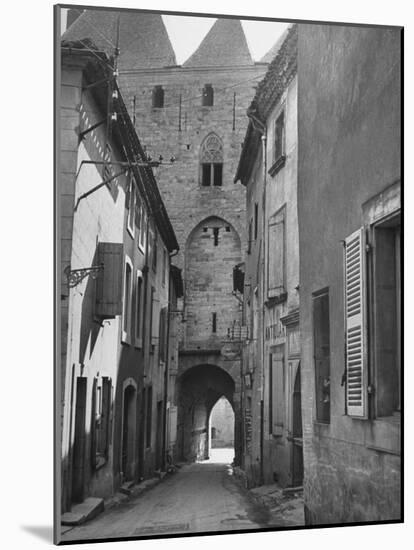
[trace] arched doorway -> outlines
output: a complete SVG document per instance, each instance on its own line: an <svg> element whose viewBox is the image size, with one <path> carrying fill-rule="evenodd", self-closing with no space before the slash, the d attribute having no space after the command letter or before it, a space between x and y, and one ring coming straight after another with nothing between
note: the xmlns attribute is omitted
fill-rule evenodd
<svg viewBox="0 0 414 550"><path fill-rule="evenodd" d="M178 380L179 398L177 433L177 453L182 459L191 461L202 460L209 458L210 444L210 412L223 395L233 408L235 384L232 377L223 369L214 365L207 364L193 367L184 372Z"/></svg>
<svg viewBox="0 0 414 550"><path fill-rule="evenodd" d="M301 399L301 377L300 362L299 362L296 373L293 391L293 411L292 426L293 428L292 433L293 437L292 446L292 483L295 487L303 485L303 439L302 422Z"/></svg>
<svg viewBox="0 0 414 550"><path fill-rule="evenodd" d="M209 456L211 461L216 462L232 462L234 458L234 438L235 416L232 406L226 397L222 396L213 407L210 413L209 425L210 435L210 447Z"/></svg>

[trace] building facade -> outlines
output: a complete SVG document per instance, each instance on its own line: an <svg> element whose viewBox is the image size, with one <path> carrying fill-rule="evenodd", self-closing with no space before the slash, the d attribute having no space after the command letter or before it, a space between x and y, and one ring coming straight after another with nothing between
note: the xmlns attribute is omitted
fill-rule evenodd
<svg viewBox="0 0 414 550"><path fill-rule="evenodd" d="M302 486L303 472L301 406L299 308L299 263L297 194L297 26L292 26L285 33L248 110L249 124L235 180L240 182L247 188L247 208L248 248L245 261L244 290L244 322L247 328L247 338L243 358L244 470L251 485L277 482L282 486Z"/></svg>
<svg viewBox="0 0 414 550"><path fill-rule="evenodd" d="M170 306L180 284L180 273L170 278L170 255L178 252L178 244L159 193L151 167L146 158L118 88L110 59L90 42L62 41L60 79L61 83L57 167L60 254L61 346L61 385L62 513L91 496L103 499L110 497L126 482L135 482L150 475L165 465L165 450L169 439L167 413L170 397L168 393L169 346L174 347L169 332Z"/></svg>
<svg viewBox="0 0 414 550"><path fill-rule="evenodd" d="M153 158L175 159L173 166L158 168L156 176L178 240L180 251L176 259L177 266L183 270L184 294L178 305L181 315L179 361L177 375L177 434L175 454L181 458L194 459L207 457L209 452L209 416L214 405L223 394L232 405L235 413L235 434L236 460L240 455L241 437L237 430L240 423L240 348L227 341L228 329L241 322L242 310L239 302L232 293L232 270L241 260L247 243L244 229L245 199L243 192L232 183L247 125L245 111L254 93L254 87L265 72L268 63L254 63L251 57L240 21L232 19L218 19L193 55L182 65L178 66L160 14L94 11L84 12L65 33L65 39L92 37L102 49L113 51L108 39L115 45L117 27L120 35L118 64L120 75L120 86L135 124L146 146L146 153ZM105 39L94 31L99 28Z"/></svg>
<svg viewBox="0 0 414 550"><path fill-rule="evenodd" d="M389 520L401 518L400 502L401 318L401 264L400 260L401 202L400 174L401 138L401 29L301 25L299 35L299 149L298 196L300 271L300 314L302 355L303 429L305 475L304 492L307 524Z"/></svg>

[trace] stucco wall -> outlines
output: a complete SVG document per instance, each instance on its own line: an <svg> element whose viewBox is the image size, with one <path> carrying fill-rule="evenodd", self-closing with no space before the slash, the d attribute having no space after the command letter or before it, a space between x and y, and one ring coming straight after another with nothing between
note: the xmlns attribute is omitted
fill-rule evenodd
<svg viewBox="0 0 414 550"><path fill-rule="evenodd" d="M399 424L390 425L380 420L357 420L344 415L344 387L340 385L344 369L343 239L362 226L362 203L400 178L400 31L395 29L374 29L333 26L299 25L299 176L298 199L300 260L300 313L302 337L302 375L305 470L305 501L309 523L320 523L391 519L399 517ZM331 422L326 425L316 424L312 324L312 292L329 287L330 316ZM369 446L381 447L384 451L372 450Z"/></svg>

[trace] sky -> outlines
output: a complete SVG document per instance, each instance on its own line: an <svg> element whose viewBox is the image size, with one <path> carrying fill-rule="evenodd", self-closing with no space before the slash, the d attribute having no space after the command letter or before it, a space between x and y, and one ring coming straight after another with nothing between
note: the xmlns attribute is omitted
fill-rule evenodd
<svg viewBox="0 0 414 550"><path fill-rule="evenodd" d="M183 16L170 16L162 15L163 19L177 58L177 64L181 64L194 52L213 24L215 20L215 18ZM282 23L262 21L251 21L243 20L242 24L250 51L252 56L255 61L259 61L261 57L267 53L287 27L288 23ZM66 25L66 10L62 8L62 30L64 30Z"/></svg>

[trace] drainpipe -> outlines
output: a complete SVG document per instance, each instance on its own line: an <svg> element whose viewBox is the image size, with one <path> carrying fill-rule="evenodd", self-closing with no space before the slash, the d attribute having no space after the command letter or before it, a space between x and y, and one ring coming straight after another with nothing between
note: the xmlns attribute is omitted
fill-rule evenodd
<svg viewBox="0 0 414 550"><path fill-rule="evenodd" d="M262 147L263 187L262 212L262 302L261 306L262 318L262 329L261 333L262 355L261 384L262 419L261 420L261 466L260 470L261 478L261 482L264 483L264 471L263 467L264 459L263 453L264 439L264 367L266 359L265 358L265 301L266 291L265 287L266 263L266 246L267 242L266 235L266 191L267 157L266 153L267 143L267 138L266 127L264 127L264 132L261 139L262 141Z"/></svg>
<svg viewBox="0 0 414 550"><path fill-rule="evenodd" d="M261 344L261 385L260 418L260 483L264 484L264 471L263 467L264 459L264 375L265 353L265 299L266 295L265 288L266 261L266 185L267 163L266 147L267 145L267 127L258 117L254 115L252 111L248 111L247 115L255 129L261 134L262 150L262 181L263 185L262 204L262 253L261 258L262 284L261 301L262 329L260 334Z"/></svg>

